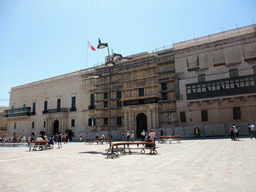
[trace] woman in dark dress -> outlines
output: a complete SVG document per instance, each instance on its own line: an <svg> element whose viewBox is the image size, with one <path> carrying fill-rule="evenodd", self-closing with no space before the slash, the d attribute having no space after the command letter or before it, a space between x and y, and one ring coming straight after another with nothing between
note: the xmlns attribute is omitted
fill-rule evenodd
<svg viewBox="0 0 256 192"><path fill-rule="evenodd" d="M234 128L235 127L231 126L230 131L231 136L231 140L234 140Z"/></svg>

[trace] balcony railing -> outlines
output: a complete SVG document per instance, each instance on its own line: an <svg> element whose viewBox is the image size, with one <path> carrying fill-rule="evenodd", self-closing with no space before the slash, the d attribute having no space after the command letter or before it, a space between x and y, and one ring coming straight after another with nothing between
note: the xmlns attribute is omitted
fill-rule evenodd
<svg viewBox="0 0 256 192"><path fill-rule="evenodd" d="M71 109L70 107L70 112L78 111L77 110L77 108L76 107L72 107Z"/></svg>
<svg viewBox="0 0 256 192"><path fill-rule="evenodd" d="M42 112L43 114L50 113L65 112L68 112L68 108L60 108L58 109L49 109L45 111Z"/></svg>
<svg viewBox="0 0 256 192"><path fill-rule="evenodd" d="M255 93L256 91L256 75L254 74L255 75L242 76L238 77L228 78L217 80L204 82L189 84L186 85L187 91L187 98L188 100L197 99L208 98L225 96L234 95L244 94Z"/></svg>
<svg viewBox="0 0 256 192"><path fill-rule="evenodd" d="M89 105L88 107L88 111L89 110L95 109L95 105Z"/></svg>
<svg viewBox="0 0 256 192"><path fill-rule="evenodd" d="M18 108L14 109L4 110L4 117L11 117L26 116L30 116L31 114L31 107L26 107L22 108Z"/></svg>

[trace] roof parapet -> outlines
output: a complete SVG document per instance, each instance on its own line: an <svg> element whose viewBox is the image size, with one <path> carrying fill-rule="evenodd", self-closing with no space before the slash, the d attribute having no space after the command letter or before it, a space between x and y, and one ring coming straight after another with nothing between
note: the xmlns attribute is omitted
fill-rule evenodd
<svg viewBox="0 0 256 192"><path fill-rule="evenodd" d="M181 49L183 49L189 47L196 46L204 44L213 42L230 38L240 36L247 34L254 33L256 32L256 25L254 24L252 25L250 25L234 29L218 33L206 36L193 39L176 43L173 44L174 50L175 51Z"/></svg>

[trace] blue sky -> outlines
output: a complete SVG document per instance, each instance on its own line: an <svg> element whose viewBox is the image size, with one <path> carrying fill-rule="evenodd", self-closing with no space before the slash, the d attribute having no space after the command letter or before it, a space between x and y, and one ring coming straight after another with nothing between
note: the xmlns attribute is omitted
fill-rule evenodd
<svg viewBox="0 0 256 192"><path fill-rule="evenodd" d="M0 0L0 106L9 106L9 93L12 87L21 85L48 78L80 70L86 68L87 46L88 40L96 49L98 42L98 38L109 44L110 49L125 56L146 51L151 52L158 48L171 46L174 43L208 35L252 24L256 22L256 0L250 0L157 0L75 0L71 1L65 0ZM92 67L99 62L104 62L104 58L107 54L107 50L101 50L94 52L89 49L87 68Z"/></svg>

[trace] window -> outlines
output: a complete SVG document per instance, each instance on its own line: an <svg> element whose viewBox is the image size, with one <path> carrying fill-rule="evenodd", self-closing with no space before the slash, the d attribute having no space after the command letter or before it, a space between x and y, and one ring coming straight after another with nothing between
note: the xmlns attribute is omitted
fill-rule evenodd
<svg viewBox="0 0 256 192"><path fill-rule="evenodd" d="M16 129L16 123L14 123L14 129Z"/></svg>
<svg viewBox="0 0 256 192"><path fill-rule="evenodd" d="M119 116L117 118L117 125L122 125L122 118L123 117Z"/></svg>
<svg viewBox="0 0 256 192"><path fill-rule="evenodd" d="M35 126L35 123L33 121L32 123L32 128L36 127Z"/></svg>
<svg viewBox="0 0 256 192"><path fill-rule="evenodd" d="M108 93L104 93L104 99L108 99Z"/></svg>
<svg viewBox="0 0 256 192"><path fill-rule="evenodd" d="M43 126L45 129L46 125L46 121L45 120Z"/></svg>
<svg viewBox="0 0 256 192"><path fill-rule="evenodd" d="M167 93L162 93L162 100L168 100L168 97Z"/></svg>
<svg viewBox="0 0 256 192"><path fill-rule="evenodd" d="M91 118L89 119L88 120L88 126L95 126L96 124L96 119Z"/></svg>
<svg viewBox="0 0 256 192"><path fill-rule="evenodd" d="M71 127L75 127L75 119L71 119Z"/></svg>
<svg viewBox="0 0 256 192"><path fill-rule="evenodd" d="M95 109L95 101L94 103L95 99L94 100L95 96L96 95L92 94L90 96L90 103L89 110L94 109Z"/></svg>
<svg viewBox="0 0 256 192"><path fill-rule="evenodd" d="M104 108L108 108L108 102L104 102Z"/></svg>
<svg viewBox="0 0 256 192"><path fill-rule="evenodd" d="M239 76L238 69L239 68L235 68L233 69L229 69L229 74L230 78L237 77Z"/></svg>
<svg viewBox="0 0 256 192"><path fill-rule="evenodd" d="M48 107L48 101L44 101L44 111L47 111Z"/></svg>
<svg viewBox="0 0 256 192"><path fill-rule="evenodd" d="M174 121L174 117L173 114L167 114L167 121L169 122L173 122Z"/></svg>
<svg viewBox="0 0 256 192"><path fill-rule="evenodd" d="M36 110L36 103L33 103L32 112L35 112Z"/></svg>
<svg viewBox="0 0 256 192"><path fill-rule="evenodd" d="M239 107L234 107L233 110L233 119L236 120L241 119L241 108Z"/></svg>
<svg viewBox="0 0 256 192"><path fill-rule="evenodd" d="M205 74L199 74L198 77L198 82L205 82Z"/></svg>
<svg viewBox="0 0 256 192"><path fill-rule="evenodd" d="M26 106L26 104L23 104L23 108L27 107Z"/></svg>
<svg viewBox="0 0 256 192"><path fill-rule="evenodd" d="M201 113L202 121L208 121L208 111L206 110L202 110Z"/></svg>
<svg viewBox="0 0 256 192"><path fill-rule="evenodd" d="M256 74L256 65L254 66L252 66L253 72L253 74Z"/></svg>
<svg viewBox="0 0 256 192"><path fill-rule="evenodd" d="M167 83L163 83L162 85L161 83L161 90L167 90Z"/></svg>
<svg viewBox="0 0 256 192"><path fill-rule="evenodd" d="M121 91L117 91L116 94L117 99L120 100L121 98Z"/></svg>
<svg viewBox="0 0 256 192"><path fill-rule="evenodd" d="M186 122L186 117L185 112L180 112L180 121L182 122Z"/></svg>
<svg viewBox="0 0 256 192"><path fill-rule="evenodd" d="M76 108L76 97L74 95L71 99L71 107L72 109Z"/></svg>
<svg viewBox="0 0 256 192"><path fill-rule="evenodd" d="M104 118L104 125L108 125L108 118Z"/></svg>
<svg viewBox="0 0 256 192"><path fill-rule="evenodd" d="M60 111L61 105L61 99L57 99L57 111Z"/></svg>
<svg viewBox="0 0 256 192"><path fill-rule="evenodd" d="M32 108L32 110L31 115L35 115L36 111L35 113L36 109L36 103L33 103Z"/></svg>
<svg viewBox="0 0 256 192"><path fill-rule="evenodd" d="M117 107L122 107L122 102L121 101L117 101Z"/></svg>
<svg viewBox="0 0 256 192"><path fill-rule="evenodd" d="M144 88L139 88L139 96L144 96Z"/></svg>

